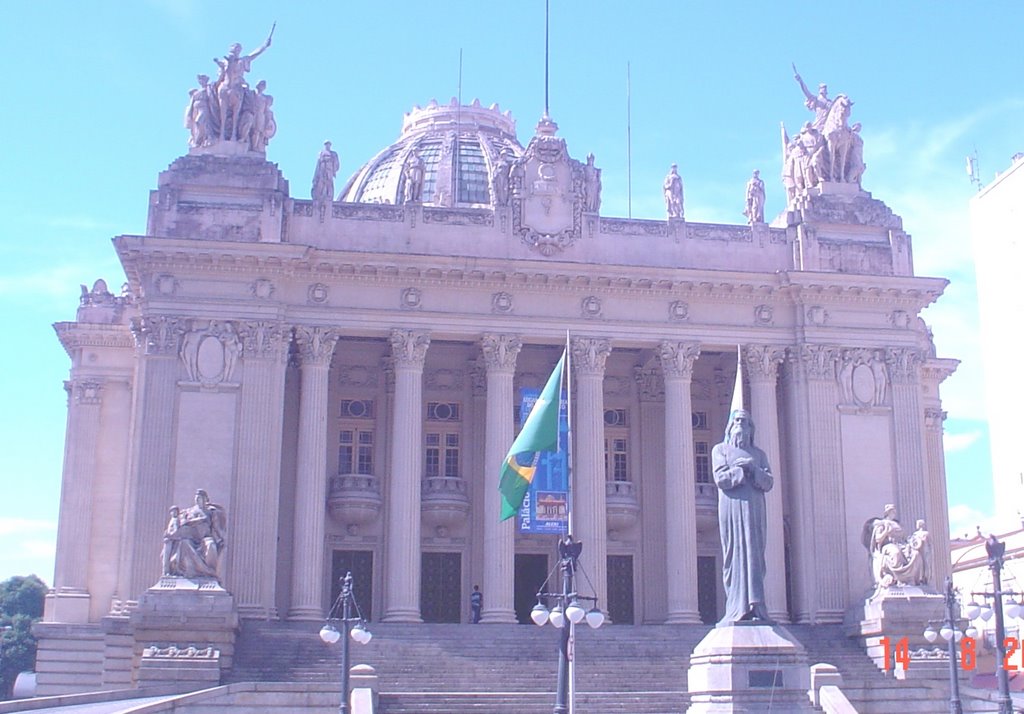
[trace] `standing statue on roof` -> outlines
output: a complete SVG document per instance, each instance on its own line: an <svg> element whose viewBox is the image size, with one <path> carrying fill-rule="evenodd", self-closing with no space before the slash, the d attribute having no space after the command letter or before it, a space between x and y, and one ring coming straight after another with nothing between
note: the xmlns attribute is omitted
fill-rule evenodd
<svg viewBox="0 0 1024 714"><path fill-rule="evenodd" d="M806 85L793 63L794 78L798 83L805 97L805 106L811 111L815 112L815 118L812 124L816 130L821 131L824 126L828 113L832 106L834 100L829 98L827 85L824 83L819 84L818 93L817 95L812 94Z"/></svg>
<svg viewBox="0 0 1024 714"><path fill-rule="evenodd" d="M248 139L237 135L244 102L251 91L244 76L251 70L252 61L265 51L271 44L275 24L263 45L247 55L241 55L242 46L238 43L232 44L227 55L222 58L215 57L213 60L221 70L215 86L220 110L221 140L233 140Z"/></svg>

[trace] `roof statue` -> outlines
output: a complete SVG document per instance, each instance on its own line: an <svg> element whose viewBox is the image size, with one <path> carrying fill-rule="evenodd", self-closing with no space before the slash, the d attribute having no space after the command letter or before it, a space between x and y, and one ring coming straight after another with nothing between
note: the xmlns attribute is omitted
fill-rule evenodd
<svg viewBox="0 0 1024 714"><path fill-rule="evenodd" d="M838 94L833 98L829 98L827 85L820 83L817 95L810 92L794 65L794 75L805 97L805 107L815 113L814 120L805 122L797 134L790 137L783 126L782 131L783 163L783 183L786 188L788 205L793 208L800 197L826 183L853 184L859 189L861 177L866 167L863 161L863 141L859 133L860 123L850 127L848 121L853 103L846 94Z"/></svg>
<svg viewBox="0 0 1024 714"><path fill-rule="evenodd" d="M745 208L743 213L748 219L748 224L764 223L765 186L761 178L759 170L754 170L751 178L746 185L745 200Z"/></svg>
<svg viewBox="0 0 1024 714"><path fill-rule="evenodd" d="M264 44L249 54L242 55L242 46L238 43L232 44L226 56L213 58L219 69L217 80L211 84L207 75L201 74L196 77L200 86L189 91L190 98L185 113L184 125L190 131L189 146L198 153L216 153L239 150L263 153L269 140L277 131L271 107L274 98L265 93L266 82L262 80L252 90L246 80L246 74L251 70L252 62L270 46L274 30L273 26ZM201 151L215 146L215 151Z"/></svg>
<svg viewBox="0 0 1024 714"><path fill-rule="evenodd" d="M673 163L663 183L663 190L666 206L667 215L669 219L680 219L684 218L683 182L678 173L677 164Z"/></svg>

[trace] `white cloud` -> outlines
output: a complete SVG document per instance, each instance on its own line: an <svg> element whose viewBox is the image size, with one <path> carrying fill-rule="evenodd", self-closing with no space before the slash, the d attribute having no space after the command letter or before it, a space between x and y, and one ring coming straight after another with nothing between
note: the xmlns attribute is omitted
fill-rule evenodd
<svg viewBox="0 0 1024 714"><path fill-rule="evenodd" d="M975 430L970 432L957 434L946 431L943 436L944 449L947 453L950 452L965 450L977 442L981 435L980 431Z"/></svg>
<svg viewBox="0 0 1024 714"><path fill-rule="evenodd" d="M0 536L7 536L17 534L22 534L46 532L52 532L55 536L57 528L57 523L53 521L40 519L32 519L13 517L0 517Z"/></svg>
<svg viewBox="0 0 1024 714"><path fill-rule="evenodd" d="M955 537L970 537L976 535L978 526L987 533L986 527L989 523L991 516L982 512L971 506L964 504L956 504L949 507L949 514L950 536Z"/></svg>

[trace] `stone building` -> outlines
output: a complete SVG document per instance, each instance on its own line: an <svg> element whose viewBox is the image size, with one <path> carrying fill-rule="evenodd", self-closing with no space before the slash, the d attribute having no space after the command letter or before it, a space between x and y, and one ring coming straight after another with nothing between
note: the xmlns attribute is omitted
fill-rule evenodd
<svg viewBox="0 0 1024 714"><path fill-rule="evenodd" d="M767 454L778 479L768 498L768 607L780 622L837 623L871 586L860 527L888 501L908 520L926 518L939 554L949 549L939 385L957 362L937 357L919 312L942 295L946 280L914 275L910 237L896 214L860 187L859 138L840 117L852 168L827 169L825 135L809 125L789 144L786 210L769 225L748 185L748 225L705 224L683 217L682 180L666 179L667 220L634 220L600 214L600 169L573 158L554 121L544 116L522 146L512 116L494 107L431 103L404 116L401 133L336 192L330 145L320 154L312 201L296 194L265 152L273 117L220 130L207 88L193 91L191 148L161 173L151 197L146 233L113 239L128 282L117 296L101 281L83 293L76 320L54 325L71 361L66 449L55 583L40 632L40 691L56 692L136 681L142 641L132 645L132 612L161 575L160 547L169 505L185 503L202 487L229 515L219 577L240 618L322 619L340 575L352 570L360 602L376 621L466 622L471 587L482 586L484 623L510 623L526 617L538 585L554 564L553 537L517 534L514 521L498 522L497 475L515 433L520 389L541 387L569 336L572 359L575 535L584 542L583 563L613 623L712 623L721 607L721 569L710 447L722 439L740 349L758 444ZM55 663L71 648L85 665L64 676ZM246 88L237 112L259 107L259 93Z"/></svg>

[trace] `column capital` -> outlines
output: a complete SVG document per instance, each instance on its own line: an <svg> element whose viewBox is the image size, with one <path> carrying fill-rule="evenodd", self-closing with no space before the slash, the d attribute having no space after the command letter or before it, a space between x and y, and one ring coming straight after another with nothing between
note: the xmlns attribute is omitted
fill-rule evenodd
<svg viewBox="0 0 1024 714"><path fill-rule="evenodd" d="M481 343L484 362L488 372L513 372L515 368L517 357L522 347L522 341L520 335L510 334L486 333L482 336Z"/></svg>
<svg viewBox="0 0 1024 714"><path fill-rule="evenodd" d="M604 372L607 358L611 351L610 339L604 338L574 337L571 341L571 345L573 365L577 373L583 375L601 376Z"/></svg>
<svg viewBox="0 0 1024 714"><path fill-rule="evenodd" d="M774 382L778 375L778 368L785 358L786 353L785 348L773 345L745 345L742 350L743 358L748 378L752 381L763 381Z"/></svg>
<svg viewBox="0 0 1024 714"><path fill-rule="evenodd" d="M341 334L336 328L322 327L295 326L295 338L301 357L303 365L315 364L320 365L328 365L333 355L335 346Z"/></svg>
<svg viewBox="0 0 1024 714"><path fill-rule="evenodd" d="M427 331L404 329L392 329L389 336L395 368L410 367L422 368L424 363L427 349L430 343L430 337Z"/></svg>
<svg viewBox="0 0 1024 714"><path fill-rule="evenodd" d="M693 365L700 353L700 344L693 342L679 342L664 340L659 343L658 350L658 355L665 378L681 378L688 379L692 378Z"/></svg>
<svg viewBox="0 0 1024 714"><path fill-rule="evenodd" d="M79 377L64 382L64 387L68 394L69 404L80 405L97 405L102 403L102 392L105 380L101 378L89 377Z"/></svg>
<svg viewBox="0 0 1024 714"><path fill-rule="evenodd" d="M288 354L288 347L292 339L292 329L279 321L241 321L235 325L243 345L243 358L274 358L285 359Z"/></svg>
<svg viewBox="0 0 1024 714"><path fill-rule="evenodd" d="M804 373L809 380L831 380L836 378L835 366L839 356L839 349L833 345L810 344L802 344L797 347L789 349L789 359L799 363Z"/></svg>
<svg viewBox="0 0 1024 714"><path fill-rule="evenodd" d="M137 346L147 355L177 357L180 346L181 338L185 331L185 320L175 316L140 316L131 319L129 327L136 341Z"/></svg>
<svg viewBox="0 0 1024 714"><path fill-rule="evenodd" d="M947 417L947 412L939 408L929 407L925 409L925 425L927 430L942 431L944 422Z"/></svg>
<svg viewBox="0 0 1024 714"><path fill-rule="evenodd" d="M920 367L924 360L923 352L916 348L888 348L885 353L885 360L892 384L917 384L919 377Z"/></svg>

